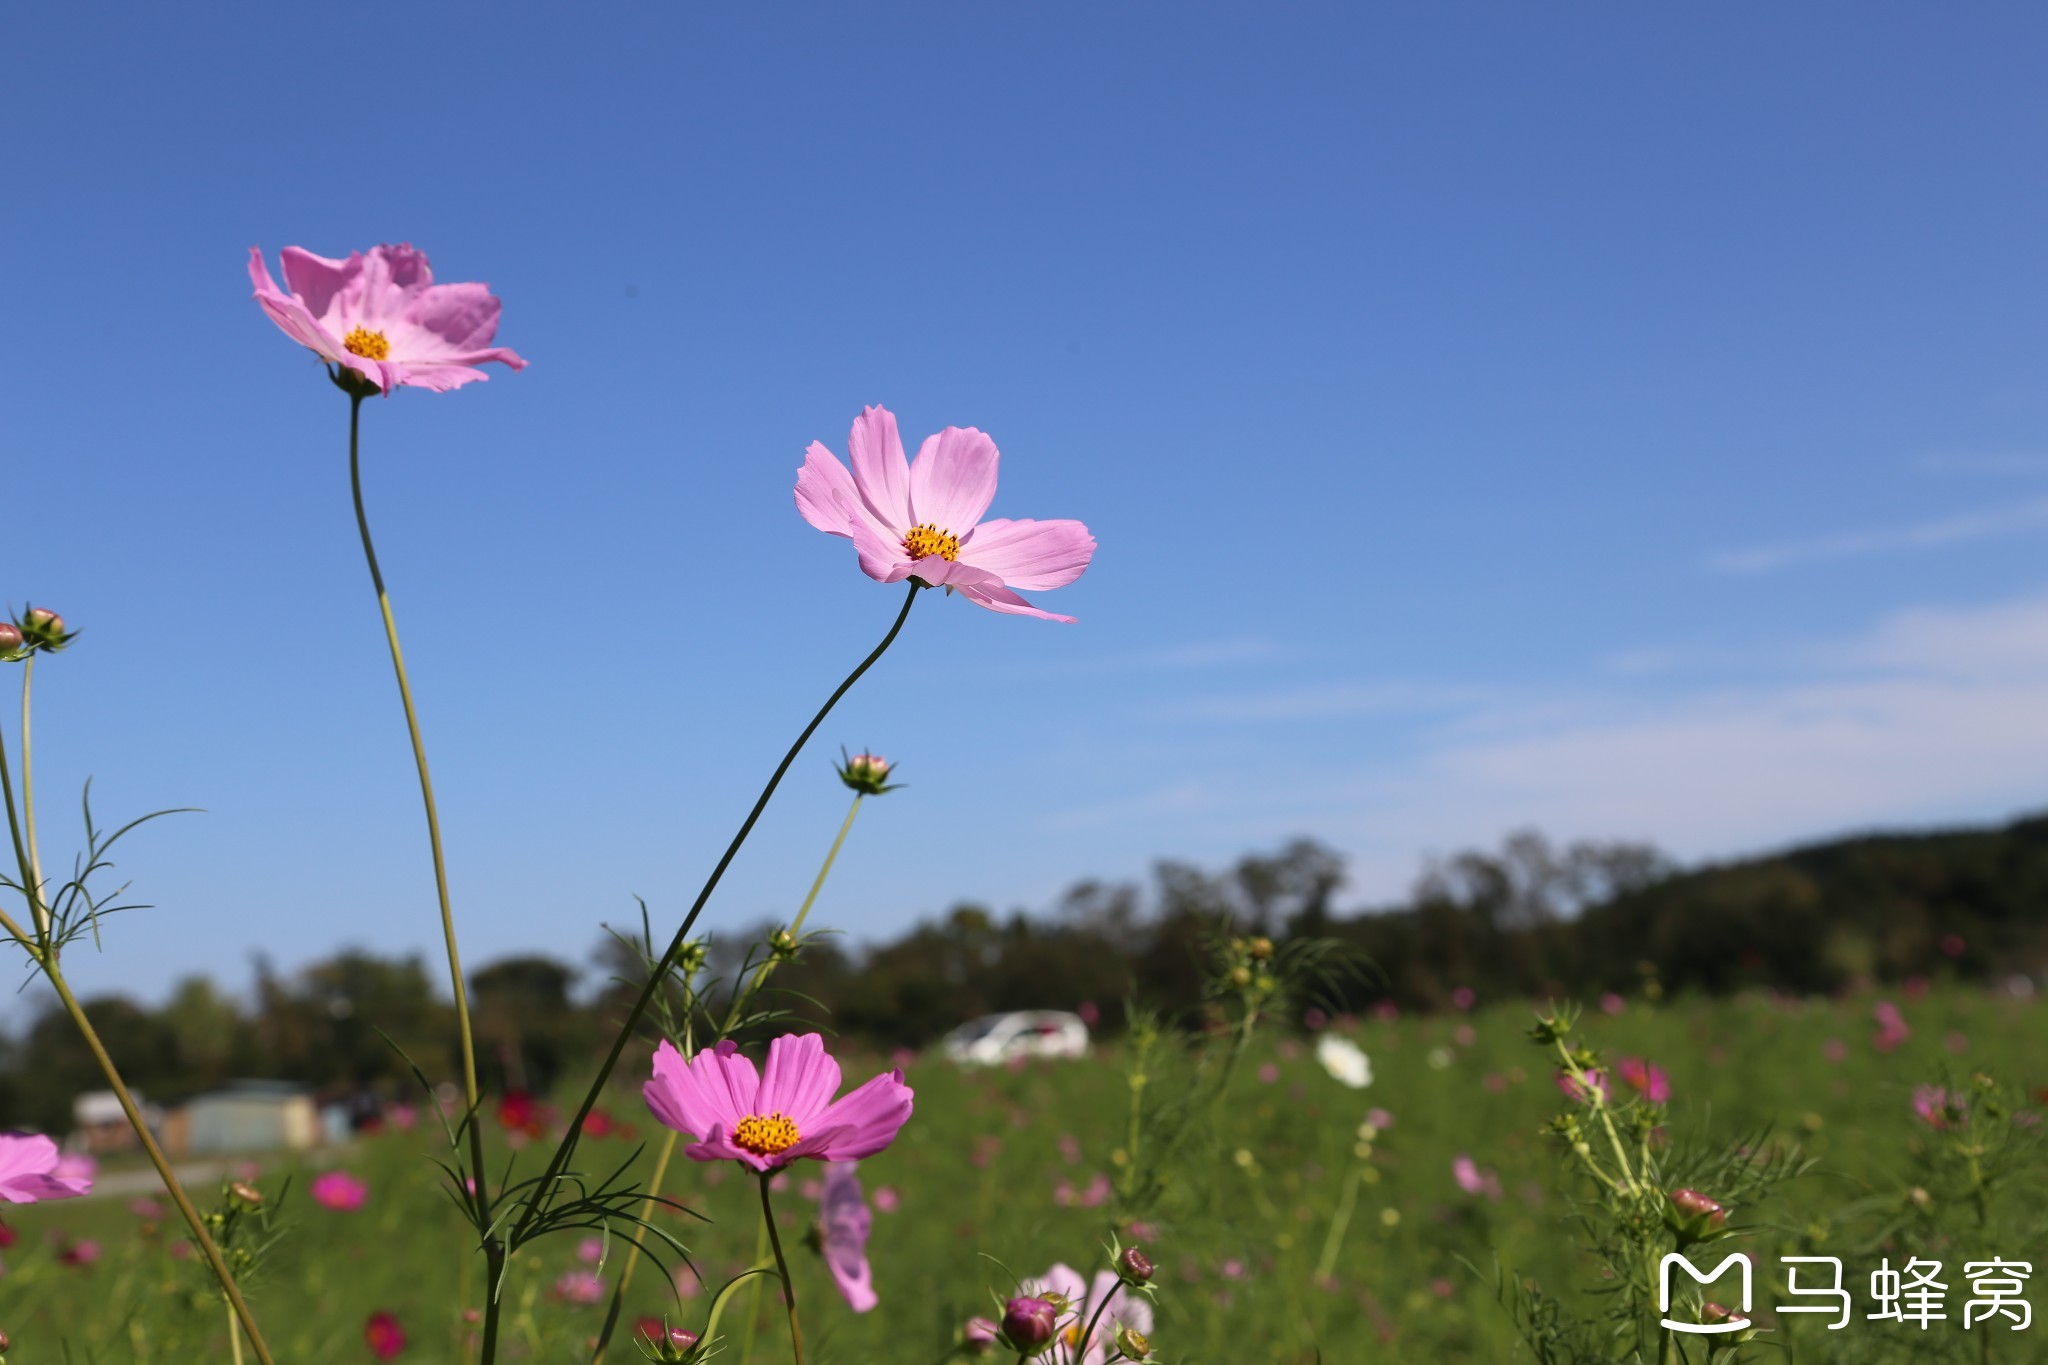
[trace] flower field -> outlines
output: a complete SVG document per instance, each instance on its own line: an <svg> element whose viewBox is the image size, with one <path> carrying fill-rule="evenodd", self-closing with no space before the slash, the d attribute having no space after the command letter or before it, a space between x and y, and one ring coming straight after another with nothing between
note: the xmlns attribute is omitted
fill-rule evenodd
<svg viewBox="0 0 2048 1365"><path fill-rule="evenodd" d="M1577 1250L1573 1211L1595 1191L1545 1125L1574 1106L1546 1053L1528 1039L1529 1005L1479 1002L1469 1013L1339 1021L1329 1027L1369 1058L1366 1087L1353 1066L1326 1066L1312 1037L1261 1031L1239 1058L1209 1124L1193 1131L1151 1216L1117 1225L1127 1129L1130 1049L1111 1040L1087 1060L963 1071L935 1055L842 1058L849 1079L901 1064L916 1107L894 1143L857 1168L871 1212L872 1312L854 1313L807 1240L827 1166L799 1162L776 1177L776 1207L814 1360L854 1364L975 1358L961 1336L969 1319L1058 1263L1094 1277L1113 1234L1155 1263L1152 1350L1178 1362L1516 1359L1517 1328L1493 1285L1494 1258L1572 1305L1598 1301L1598 1262ZM1729 1204L1730 1245L1757 1257L1757 1324L1795 1360L2042 1359L2040 1326L2014 1332L2011 1316L1964 1325L1964 1261L2033 1260L2040 1249L2045 1174L2036 1151L1981 1205L1945 1158L2003 1124L2020 1140L2033 1131L2048 1018L2032 999L1942 986L1878 998L1611 1001L1579 1023L1579 1040L1614 1060L1609 1088L1627 1095L1667 1087L1660 1150L1737 1140L1760 1162L1794 1144L1812 1165L1753 1204ZM281 1235L247 1288L279 1357L306 1362L473 1359L478 1282L458 1279L457 1233L429 1160L448 1151L429 1115L394 1109L402 1122L297 1166L268 1159L242 1171ZM219 1296L156 1201L119 1194L8 1209L1 1300L15 1342L66 1340L69 1357L38 1347L24 1359L226 1360L229 1325ZM660 1214L703 1275L681 1272L675 1296L644 1265L623 1313L703 1331L713 1289L748 1266L758 1220L754 1183L731 1161L679 1166L664 1191L694 1212ZM624 1244L566 1235L518 1252L507 1269L505 1359L588 1360ZM1927 1324L1870 1319L1869 1272L1913 1255L1946 1263L1947 1318ZM644 1174L659 1128L633 1087L610 1090L576 1160L591 1173L633 1160ZM1856 1317L1845 1329L1767 1311L1783 1295L1785 1254L1840 1256ZM724 1308L720 1360L766 1362L787 1353L772 1277L764 1276L751 1332L745 1284ZM1978 1073L2022 1088L2035 1102L1999 1119L1975 1103ZM543 1144L511 1151L503 1124L491 1124L490 1169L530 1175ZM1189 1085L1171 1054L1146 1088ZM1963 1098L1957 1113L1930 1103L1931 1087ZM639 1358L622 1339L608 1358Z"/></svg>

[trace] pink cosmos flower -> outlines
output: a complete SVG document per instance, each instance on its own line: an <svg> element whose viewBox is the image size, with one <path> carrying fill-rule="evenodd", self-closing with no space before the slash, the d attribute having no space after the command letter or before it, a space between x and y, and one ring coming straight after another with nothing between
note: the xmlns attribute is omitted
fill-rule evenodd
<svg viewBox="0 0 2048 1365"><path fill-rule="evenodd" d="M1912 1107L1917 1116L1929 1126L1937 1130L1944 1130L1967 1119L1966 1097L1960 1093L1952 1094L1941 1087L1924 1085L1915 1088L1912 1097Z"/></svg>
<svg viewBox="0 0 2048 1365"><path fill-rule="evenodd" d="M891 1214L897 1211L900 1206L900 1194L891 1186L882 1186L874 1192L873 1201L875 1209L884 1214Z"/></svg>
<svg viewBox="0 0 2048 1365"><path fill-rule="evenodd" d="M0 1200L13 1203L31 1203L43 1200L78 1197L90 1191L93 1174L68 1167L55 1142L47 1136L0 1134Z"/></svg>
<svg viewBox="0 0 2048 1365"><path fill-rule="evenodd" d="M370 1315L365 1326L365 1342L379 1361L389 1361L396 1358L403 1350L407 1341L406 1335L397 1318L389 1312L380 1311Z"/></svg>
<svg viewBox="0 0 2048 1365"><path fill-rule="evenodd" d="M311 1182L310 1191L312 1198L323 1207L337 1211L354 1211L363 1205L367 1196L367 1184L345 1171L335 1170L322 1173Z"/></svg>
<svg viewBox="0 0 2048 1365"><path fill-rule="evenodd" d="M567 1271L557 1279L553 1287L553 1296L564 1303L587 1306L602 1302L606 1296L605 1283L597 1274L589 1270L578 1269Z"/></svg>
<svg viewBox="0 0 2048 1365"><path fill-rule="evenodd" d="M249 271L259 305L282 330L330 364L354 371L387 395L395 386L410 385L440 392L489 377L476 366L495 361L520 371L528 363L511 350L492 346L502 305L483 283L434 285L426 255L407 245L384 245L335 262L293 246L280 253L288 293L277 288L257 247L250 250Z"/></svg>
<svg viewBox="0 0 2048 1365"><path fill-rule="evenodd" d="M1555 1078L1559 1088L1568 1098L1582 1102L1590 1102L1591 1095L1570 1072L1560 1069ZM1592 1084L1602 1097L1611 1099L1611 1087L1604 1071L1594 1070L1589 1073Z"/></svg>
<svg viewBox="0 0 2048 1365"><path fill-rule="evenodd" d="M872 1224L872 1214L864 1200L855 1162L828 1162L820 1200L821 1250L834 1283L854 1312L867 1313L878 1304L866 1250Z"/></svg>
<svg viewBox="0 0 2048 1365"><path fill-rule="evenodd" d="M1027 1281L1021 1291L1029 1296L1052 1292L1063 1296L1074 1308L1074 1317L1060 1329L1059 1337L1070 1353L1066 1358L1078 1365L1103 1365L1114 1350L1114 1339L1119 1329L1125 1327L1148 1336L1153 1328L1152 1304L1147 1297L1118 1291L1103 1312L1091 1338L1085 1342L1080 1338L1105 1296L1119 1290L1120 1282L1112 1271L1098 1272L1091 1285L1076 1271L1062 1263L1053 1265L1038 1281Z"/></svg>
<svg viewBox="0 0 2048 1365"><path fill-rule="evenodd" d="M1661 1104L1668 1101L1670 1094L1669 1076L1662 1069L1638 1057L1627 1056L1617 1059L1616 1070L1626 1084L1653 1103Z"/></svg>
<svg viewBox="0 0 2048 1365"><path fill-rule="evenodd" d="M994 442L978 429L949 427L925 440L914 463L907 462L894 415L882 407L869 407L854 421L848 443L852 473L821 443L811 443L794 492L799 513L815 528L854 541L863 572L886 584L911 579L932 587L943 586L990 610L1065 622L1075 619L1034 608L1016 590L1049 590L1075 581L1089 565L1096 543L1083 523L1072 520L981 520L996 491L999 454Z"/></svg>
<svg viewBox="0 0 2048 1365"><path fill-rule="evenodd" d="M826 1053L820 1034L783 1035L771 1041L764 1071L759 1071L728 1039L686 1061L666 1039L655 1052L652 1078L642 1089L651 1112L663 1125L699 1139L684 1151L698 1161L735 1160L758 1172L777 1170L804 1156L837 1162L868 1157L888 1147L912 1113L914 1093L897 1070L879 1075L835 1101L842 1076L838 1064Z"/></svg>
<svg viewBox="0 0 2048 1365"><path fill-rule="evenodd" d="M1455 1181L1464 1192L1473 1196L1484 1196L1496 1202L1502 1198L1502 1191L1497 1174L1493 1171L1481 1172L1469 1155L1459 1154L1453 1160L1453 1173Z"/></svg>

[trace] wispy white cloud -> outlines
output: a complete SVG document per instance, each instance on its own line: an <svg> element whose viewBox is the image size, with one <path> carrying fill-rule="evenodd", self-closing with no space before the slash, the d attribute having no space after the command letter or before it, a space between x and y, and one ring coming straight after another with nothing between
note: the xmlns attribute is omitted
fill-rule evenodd
<svg viewBox="0 0 2048 1365"><path fill-rule="evenodd" d="M1714 552L1706 561L1711 569L1730 574L1762 574L1797 564L1930 549L2048 528L2048 498L2037 499L1903 525L1829 533L1812 537Z"/></svg>
<svg viewBox="0 0 2048 1365"><path fill-rule="evenodd" d="M1211 848L1241 847L1302 831L1328 840L1351 856L1354 888L1371 899L1400 894L1428 854L1491 842L1512 829L1535 824L1559 837L1642 838L1689 858L1730 855L1860 828L2001 816L2048 804L2048 592L1985 606L1902 610L1855 634L1776 652L1770 680L1730 687L1631 689L1591 670L1584 685L1513 697L1474 691L1452 715L1427 719L1386 759L1333 772L1298 752L1263 765L1237 764L1227 785L1171 784L1065 817L1076 822L1158 823L1181 848L1191 836Z"/></svg>
<svg viewBox="0 0 2048 1365"><path fill-rule="evenodd" d="M1244 694L1196 698L1147 709L1147 718L1179 722L1244 722L1316 720L1422 710L1440 710L1469 705L1485 694L1470 687L1459 688L1408 681L1293 686Z"/></svg>

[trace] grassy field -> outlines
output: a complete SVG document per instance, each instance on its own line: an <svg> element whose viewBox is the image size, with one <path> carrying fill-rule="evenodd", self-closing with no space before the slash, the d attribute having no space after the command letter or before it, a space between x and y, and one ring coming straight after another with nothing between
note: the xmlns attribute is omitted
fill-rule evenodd
<svg viewBox="0 0 2048 1365"><path fill-rule="evenodd" d="M1172 1362L1505 1361L1516 1357L1516 1335L1489 1282L1495 1257L1573 1303L1599 1287L1590 1261L1573 1250L1572 1201L1587 1192L1542 1128L1566 1104L1543 1052L1523 1037L1530 1009L1507 1004L1449 1017L1359 1020L1351 1031L1376 1072L1369 1089L1346 1089L1322 1070L1305 1039L1255 1040L1208 1128L1191 1142L1164 1205L1139 1234L1160 1267L1155 1351ZM1858 1320L1839 1333L1781 1316L1741 1360L2048 1360L2048 1325L1963 1329L1961 1262L1995 1256L2038 1263L2044 1175L2038 1164L1987 1208L1963 1208L1919 1163L1944 1134L1914 1113L1914 1089L1989 1073L2038 1099L2048 1080L2048 1012L2032 1000L1940 987L1924 995L1893 994L1912 1035L1881 1050L1872 996L1803 1002L1753 997L1589 1012L1583 1038L1608 1054L1645 1057L1670 1076L1669 1140L1797 1141L1815 1168L1731 1221L1756 1230L1759 1311L1771 1306L1777 1255L1818 1246L1845 1259ZM970 1314L990 1311L989 1293L1061 1260L1092 1273L1112 1224L1128 1091L1114 1044L1089 1061L965 1073L930 1055L909 1063L918 1111L894 1147L860 1167L876 1216L869 1250L880 1307L865 1316L848 1311L813 1254L797 1249L799 1299L816 1363L941 1362ZM439 1135L427 1122L294 1163L266 1159L256 1183L273 1192L292 1177L283 1237L251 1291L280 1362L370 1361L364 1326L372 1313L391 1313L410 1339L399 1360L458 1361L479 1285L461 1274L457 1226L429 1162ZM8 1209L0 1315L18 1361L227 1361L226 1316L169 1220L112 1197ZM604 1308L573 1302L580 1247L572 1235L520 1255L509 1272L511 1359L585 1361ZM711 1221L671 1223L713 1288L752 1260L758 1223L752 1182L678 1158L667 1189ZM1914 1253L1946 1260L1950 1319L1929 1328L1863 1320L1868 1272ZM623 1087L611 1110L639 1133L588 1142L583 1165L616 1164L662 1133ZM708 1293L676 1300L644 1265L627 1311L700 1326ZM368 1183L361 1208L334 1212L305 1197L310 1177L337 1168ZM796 1167L777 1209L792 1239L811 1221L816 1166ZM754 1362L789 1358L771 1286L764 1296ZM1357 1192L1331 1277L1315 1275L1349 1185ZM732 1311L721 1363L747 1361L745 1313ZM1377 1107L1393 1121L1362 1149L1358 1125ZM1453 1177L1458 1156L1471 1157L1476 1194ZM849 1083L888 1063L848 1058ZM638 1359L622 1341L610 1359Z"/></svg>

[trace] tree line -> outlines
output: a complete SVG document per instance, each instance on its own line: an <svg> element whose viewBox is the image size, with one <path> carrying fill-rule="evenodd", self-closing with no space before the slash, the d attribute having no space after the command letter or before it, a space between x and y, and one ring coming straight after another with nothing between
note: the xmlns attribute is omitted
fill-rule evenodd
<svg viewBox="0 0 2048 1365"><path fill-rule="evenodd" d="M923 1046L976 1015L1021 1008L1079 1009L1114 1030L1130 998L1193 1022L1201 1011L1207 944L1221 931L1340 944L1353 969L1331 974L1291 1010L1441 1009L1467 990L1480 1001L1765 988L1811 993L1946 973L1977 980L2036 977L2048 963L2048 815L1995 828L1851 838L1687 870L1645 844L1581 842L1560 846L1534 832L1430 862L1405 901L1385 906L1343 905L1344 861L1306 838L1216 871L1162 861L1147 882L1082 881L1037 913L961 903L890 941L859 948L833 936L812 937L774 979L791 1016L882 1047ZM284 975L259 959L246 997L194 976L154 1008L115 994L91 999L85 1007L132 1081L158 1100L174 1100L240 1078L286 1079L331 1093L374 1088L401 1095L416 1063L430 1076L452 1073L453 1014L426 961L350 950ZM495 1091L543 1094L605 1038L646 971L621 941L606 939L586 971L540 954L501 959L470 978L479 1050ZM68 1127L72 1096L97 1087L97 1069L54 1003L0 1042L0 1126ZM706 971L730 982L775 925L707 944Z"/></svg>

